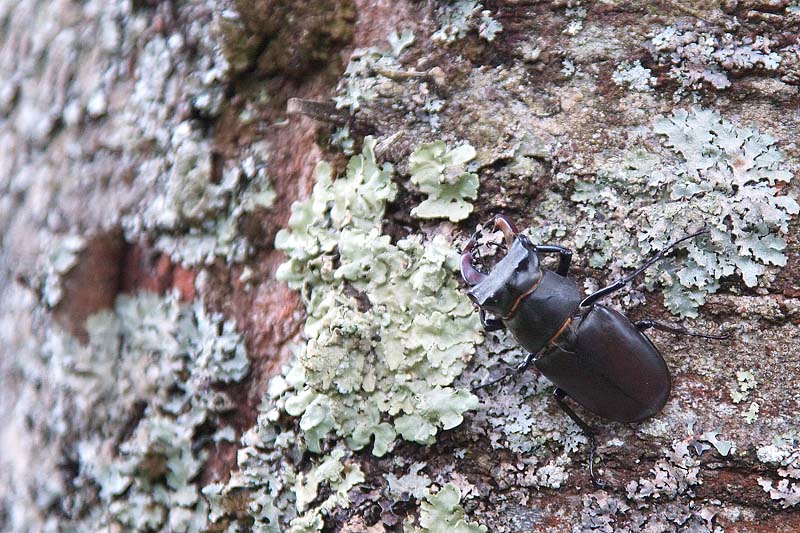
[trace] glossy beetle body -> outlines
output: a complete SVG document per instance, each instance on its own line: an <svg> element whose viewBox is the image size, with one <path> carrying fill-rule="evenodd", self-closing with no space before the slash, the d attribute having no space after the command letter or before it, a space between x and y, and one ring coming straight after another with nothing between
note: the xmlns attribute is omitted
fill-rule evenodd
<svg viewBox="0 0 800 533"><path fill-rule="evenodd" d="M597 304L582 316L578 315L567 328L572 328L566 339L542 354L534 361L534 365L551 381L571 398L591 412L617 422L639 422L656 414L665 404L669 396L671 385L670 373L662 356L650 340L623 315L605 306Z"/></svg>
<svg viewBox="0 0 800 533"><path fill-rule="evenodd" d="M515 235L507 254L490 273L482 276L469 290L469 296L482 309L496 316L526 351L537 356L532 362L534 366L568 396L590 411L609 419L622 422L637 422L652 416L662 408L669 396L671 379L664 359L647 337L624 315L599 304L581 305L582 300L576 282L555 272L541 269L537 247L521 235Z"/></svg>
<svg viewBox="0 0 800 533"><path fill-rule="evenodd" d="M623 287L650 266L663 258L680 243L706 233L702 231L687 236L671 244L655 254L636 270L613 283L583 298L575 282L567 278L572 252L560 246L532 244L525 236L519 235L511 222L502 216L496 216L493 222L504 234L507 253L489 273L480 272L473 265L481 232L475 233L462 254L461 273L469 287L468 296L480 307L481 320L487 331L506 329L529 354L518 370L525 370L531 363L557 387L554 396L559 405L579 426L590 439L590 477L600 487L591 466L595 447L592 429L563 401L567 396L595 414L618 422L640 422L658 413L668 400L672 379L663 357L643 331L654 328L678 334L717 339L727 337L692 333L680 327L670 326L650 320L632 322L622 314L595 302ZM538 255L557 252L560 261L555 272L542 269ZM492 385L509 374L479 387Z"/></svg>

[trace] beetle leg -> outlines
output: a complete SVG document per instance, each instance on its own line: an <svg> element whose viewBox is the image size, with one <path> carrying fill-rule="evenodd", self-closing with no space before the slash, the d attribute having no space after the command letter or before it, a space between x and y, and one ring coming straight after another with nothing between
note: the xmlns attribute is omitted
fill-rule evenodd
<svg viewBox="0 0 800 533"><path fill-rule="evenodd" d="M538 355L538 353L531 353L529 352L526 357L524 361L518 365L516 369L516 373L521 373L525 371L536 358Z"/></svg>
<svg viewBox="0 0 800 533"><path fill-rule="evenodd" d="M483 384L477 386L472 389L473 392L478 390L492 386L507 379L512 376L516 374L515 372L507 371L503 375L498 378L489 381Z"/></svg>
<svg viewBox="0 0 800 533"><path fill-rule="evenodd" d="M587 437L590 445L589 470L590 479L596 488L605 488L605 483L596 476L593 466L596 447L596 442L593 431L589 425L584 421L568 406L564 400L568 396L562 389L556 388L553 395L558 405L580 428Z"/></svg>
<svg viewBox="0 0 800 533"><path fill-rule="evenodd" d="M559 253L559 263L557 269L557 273L562 276L566 276L569 270L570 265L573 253L571 250L557 245L536 245L536 252L547 253Z"/></svg>
<svg viewBox="0 0 800 533"><path fill-rule="evenodd" d="M525 371L536 358L539 353L528 353L524 361L513 370L509 369L500 377L483 384L479 385L472 389L474 391L491 386L521 373Z"/></svg>
<svg viewBox="0 0 800 533"><path fill-rule="evenodd" d="M585 298L580 302L580 307L589 307L598 300L622 288L631 281L655 263L665 258L669 252L678 245L699 235L708 233L708 230L703 230L682 238L670 244L655 254L642 265L633 272L621 278L610 285L598 290Z"/></svg>
<svg viewBox="0 0 800 533"><path fill-rule="evenodd" d="M479 313L481 323L486 331L489 332L501 330L505 330L506 328L505 324L500 319L494 318L487 318L485 309L481 309Z"/></svg>
<svg viewBox="0 0 800 533"><path fill-rule="evenodd" d="M718 340L725 340L731 337L730 333L719 335L704 334L690 331L682 327L664 324L651 319L646 319L635 321L634 324L639 331L644 331L651 328L675 334L689 336Z"/></svg>

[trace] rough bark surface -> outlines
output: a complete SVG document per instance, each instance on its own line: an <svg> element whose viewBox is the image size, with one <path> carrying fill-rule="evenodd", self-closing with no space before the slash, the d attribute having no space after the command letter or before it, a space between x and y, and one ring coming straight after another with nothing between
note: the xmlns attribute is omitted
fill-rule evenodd
<svg viewBox="0 0 800 533"><path fill-rule="evenodd" d="M782 157L773 166L796 176L773 183L776 197L798 197L800 109L800 5L787 1L663 2L499 1L492 2L228 0L82 2L0 1L0 448L0 530L195 530L392 531L419 527L421 531L476 531L479 523L494 531L800 531L800 333L800 242L796 215L769 230L786 241L752 285L738 273L723 276L686 326L698 331L731 331L730 340L716 341L652 333L673 374L673 391L664 411L642 425L613 424L581 411L597 432L603 490L592 487L587 476L588 446L549 396L548 383L533 374L477 395L481 405L428 446L400 440L383 458L347 447L331 433L322 451L343 448L345 471L364 473L344 497L322 505L341 486L324 477L309 500L299 504L319 457L304 448L297 420L281 411L279 424L299 442L278 461L275 450L265 464L292 463L284 487L265 492L280 511L268 520L256 488L226 488L216 501L201 488L225 484L247 468L240 450L253 444L244 437L267 416L270 384L303 348L304 297L275 278L285 254L275 249L276 233L287 224L292 203L311 194L316 163L327 159L340 172L368 134L380 141L401 133L378 157L394 165L398 196L387 205L382 231L394 242L410 235L445 235L456 248L484 221L499 212L576 251L572 275L588 289L610 281L642 253L609 235L580 239L575 229L603 225L635 237L644 219L625 220L626 207L603 177L638 151L682 159L654 129L654 121L683 110L710 110L733 127L771 136ZM480 189L470 217L457 223L421 220L410 213L424 198L410 180L409 157L421 144L437 141L475 146ZM124 320L119 296L154 293L186 314L195 329L153 327L181 347L136 349L126 344L137 332L115 334L120 360L102 359L92 320L112 310ZM501 371L490 361L518 357L511 336L488 334L458 384L466 388ZM634 319L679 320L665 308L662 294L638 284L632 294L612 301ZM460 505L438 523L422 510L448 482L460 490ZM330 102L343 103L331 118L286 112L289 98ZM247 351L248 370L218 378L204 356L239 362L233 343ZM345 71L354 50L370 47L391 61ZM389 34L413 31L414 42L390 55ZM181 447L149 433L162 420ZM235 323L236 341L225 345L227 323ZM578 194L589 182L594 200Z"/></svg>

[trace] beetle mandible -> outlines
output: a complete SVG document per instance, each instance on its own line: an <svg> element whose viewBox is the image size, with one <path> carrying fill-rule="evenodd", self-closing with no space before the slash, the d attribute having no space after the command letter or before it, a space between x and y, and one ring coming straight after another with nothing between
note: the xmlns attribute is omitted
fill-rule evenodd
<svg viewBox="0 0 800 533"><path fill-rule="evenodd" d="M596 302L602 298L624 287L646 269L663 258L677 246L706 232L700 231L675 241L653 255L633 272L583 298L576 283L567 277L573 252L560 246L532 244L526 236L518 233L512 222L501 214L492 219L493 227L503 232L507 254L487 273L480 272L473 263L482 231L475 232L463 252L461 262L461 274L469 287L468 296L479 307L481 323L487 331L507 329L528 355L516 371L524 371L532 364L556 386L554 396L558 404L582 430L590 441L589 473L593 484L602 486L592 468L595 446L594 432L564 401L568 397L595 414L619 422L640 422L656 414L665 405L671 390L671 376L663 357L643 331L652 328L685 335L718 339L727 337L700 334L650 320L632 322L620 312ZM558 254L559 262L555 272L541 268L539 254ZM484 387L505 379L508 375L480 386Z"/></svg>

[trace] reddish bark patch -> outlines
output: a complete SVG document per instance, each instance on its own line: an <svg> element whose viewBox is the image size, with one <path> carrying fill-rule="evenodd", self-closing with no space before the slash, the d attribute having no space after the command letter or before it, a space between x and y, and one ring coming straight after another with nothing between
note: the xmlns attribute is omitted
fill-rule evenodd
<svg viewBox="0 0 800 533"><path fill-rule="evenodd" d="M715 498L755 507L762 507L769 498L768 494L758 485L757 481L760 476L754 471L734 470L722 468L718 469L703 469L702 476L703 484L694 488L698 498Z"/></svg>
<svg viewBox="0 0 800 533"><path fill-rule="evenodd" d="M168 256L154 249L144 242L127 246L122 263L120 292L133 293L142 290L163 294L174 288L178 290L181 300L187 302L193 301L195 297L194 281L196 273L180 266L173 264Z"/></svg>
<svg viewBox="0 0 800 533"><path fill-rule="evenodd" d="M227 482L230 477L230 464L236 464L236 456L238 447L237 443L220 442L211 445L210 452L211 459L207 463L205 468L197 481L198 486L202 487L210 483L221 482Z"/></svg>
<svg viewBox="0 0 800 533"><path fill-rule="evenodd" d="M420 12L427 9L406 1L384 0L355 0L357 15L354 31L352 47L356 48L369 46L388 47L387 36L393 31L400 33L405 29L410 29L419 35L419 27L429 27L429 19Z"/></svg>
<svg viewBox="0 0 800 533"><path fill-rule="evenodd" d="M91 237L79 255L77 263L64 277L62 284L64 293L53 314L56 322L83 342L89 341L85 327L85 322L88 317L102 310L112 308L114 300L118 292L120 283L121 262L124 252L124 241L120 230L111 230Z"/></svg>

